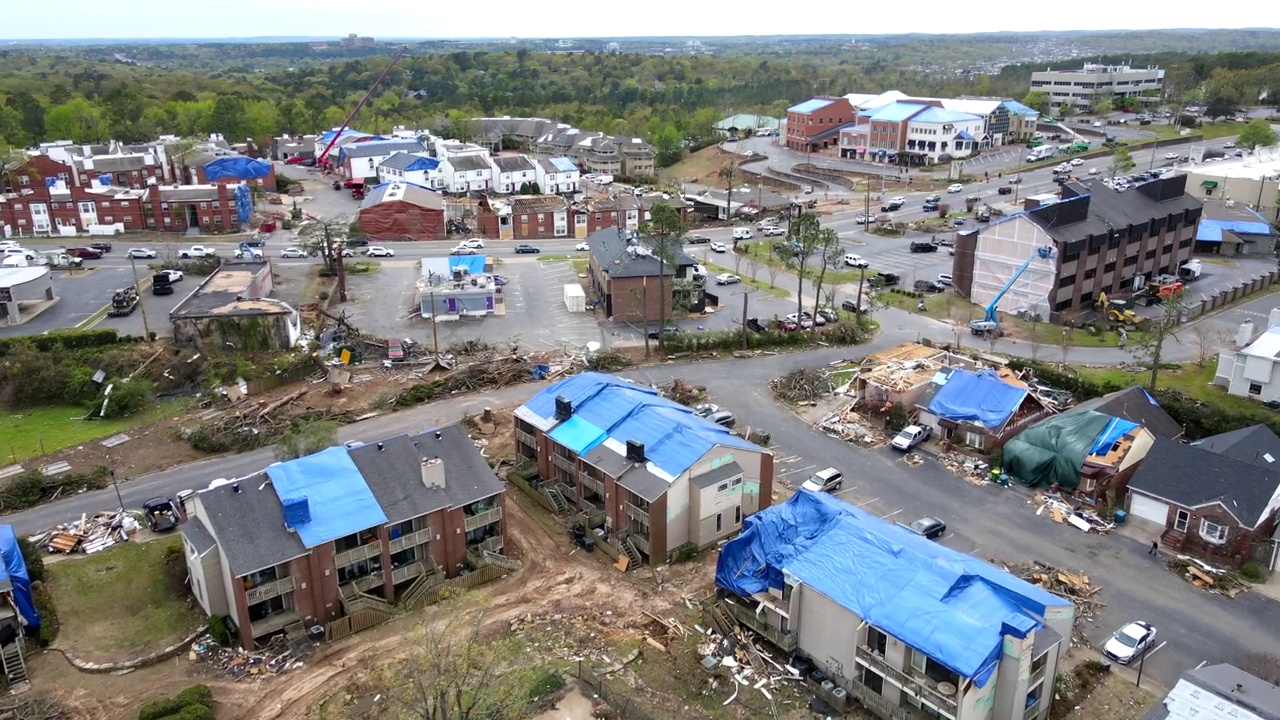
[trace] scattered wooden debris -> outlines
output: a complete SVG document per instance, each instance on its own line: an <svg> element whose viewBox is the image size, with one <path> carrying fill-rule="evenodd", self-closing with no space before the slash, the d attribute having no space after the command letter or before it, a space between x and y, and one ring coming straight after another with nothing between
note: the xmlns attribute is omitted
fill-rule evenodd
<svg viewBox="0 0 1280 720"><path fill-rule="evenodd" d="M858 445L865 448L873 448L880 447L887 443L887 439L883 432L874 424L855 411L855 405L851 404L841 410L829 414L816 423L815 427L832 436Z"/></svg>
<svg viewBox="0 0 1280 720"><path fill-rule="evenodd" d="M824 371L810 368L803 368L789 372L770 381L770 386L776 396L785 402L793 403L813 401L834 391L830 378L830 374Z"/></svg>
<svg viewBox="0 0 1280 720"><path fill-rule="evenodd" d="M210 635L204 635L193 643L188 653L188 661L204 663L214 668L217 674L237 681L246 677L256 677L280 674L303 666L304 660L314 652L316 645L313 640L301 632L300 622L298 636L289 641L285 635L275 635L264 649L252 652L237 648L229 648L218 645ZM289 634L296 632L290 629Z"/></svg>
<svg viewBox="0 0 1280 720"><path fill-rule="evenodd" d="M1032 561L1028 562L993 559L993 563L1021 579L1036 585L1054 594L1072 601L1076 606L1076 621L1072 645L1088 645L1088 640L1083 635L1083 623L1078 620L1092 620L1097 610L1106 606L1096 598L1103 586L1093 584L1088 576L1082 572L1060 569L1040 561Z"/></svg>
<svg viewBox="0 0 1280 720"><path fill-rule="evenodd" d="M680 378L676 378L670 383L659 387L658 389L662 396L680 404L691 407L704 401L707 396L706 387L691 385Z"/></svg>
<svg viewBox="0 0 1280 720"><path fill-rule="evenodd" d="M1096 532L1100 534L1108 534L1116 525L1102 518L1083 500L1072 501L1058 492L1045 491L1037 494L1034 501L1037 505L1036 515L1044 515L1047 509L1049 516L1057 523L1070 525L1084 532Z"/></svg>
<svg viewBox="0 0 1280 720"><path fill-rule="evenodd" d="M952 451L944 453L938 457L939 463L951 473L974 484L984 484L990 480L990 466L985 461L957 452Z"/></svg>
<svg viewBox="0 0 1280 720"><path fill-rule="evenodd" d="M1249 588L1249 584L1234 571L1212 565L1193 557L1185 555L1174 555L1166 561L1166 566L1180 575L1185 580L1200 589L1234 598Z"/></svg>
<svg viewBox="0 0 1280 720"><path fill-rule="evenodd" d="M903 456L902 461L905 464L911 467L918 467L924 463L924 457L917 453L909 453Z"/></svg>
<svg viewBox="0 0 1280 720"><path fill-rule="evenodd" d="M101 511L92 516L83 513L79 521L59 525L47 531L30 537L31 542L44 547L49 553L68 554L78 551L91 554L126 540L140 528L140 523L127 511Z"/></svg>

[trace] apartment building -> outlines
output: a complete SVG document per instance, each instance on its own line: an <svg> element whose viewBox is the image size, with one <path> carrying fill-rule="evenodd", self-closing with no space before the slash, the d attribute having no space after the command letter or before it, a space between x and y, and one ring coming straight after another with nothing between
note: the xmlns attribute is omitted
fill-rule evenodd
<svg viewBox="0 0 1280 720"><path fill-rule="evenodd" d="M1054 677L1070 646L1075 609L1070 602L973 557L955 551L826 494L801 490L783 505L769 508L749 519L742 534L726 542L715 571L721 611L763 634L786 651L806 658L840 690L811 687L840 710L852 699L886 720L927 716L952 720L1029 720L1048 717L1054 698Z"/></svg>
<svg viewBox="0 0 1280 720"><path fill-rule="evenodd" d="M773 488L773 457L772 453L693 413L689 408L662 397L656 390L608 375L588 371L549 386L515 411L516 454L528 465L537 468L536 486L562 512L581 512L588 527L604 527L607 542L630 558L631 565L665 563L679 548L704 548L741 531L744 520L770 504Z"/></svg>
<svg viewBox="0 0 1280 720"><path fill-rule="evenodd" d="M399 152L410 153L426 153L426 147L418 140L391 139L393 140L367 140L352 143L341 148L339 152L339 165L345 178L372 184L376 181L378 164Z"/></svg>
<svg viewBox="0 0 1280 720"><path fill-rule="evenodd" d="M535 153L544 156L565 156L570 158L583 170L590 173L607 174L632 178L647 178L653 176L655 171L655 155L651 146L640 137L616 137L566 126L538 138L533 147Z"/></svg>
<svg viewBox="0 0 1280 720"><path fill-rule="evenodd" d="M1050 114L1061 116L1065 110L1076 113L1090 113L1097 98L1136 99L1141 102L1159 103L1162 94L1165 70L1154 66L1135 68L1125 65L1108 65L1085 63L1080 70L1055 70L1048 68L1044 71L1035 71L1031 73L1030 88L1031 92L1044 92L1049 95Z"/></svg>
<svg viewBox="0 0 1280 720"><path fill-rule="evenodd" d="M476 222L482 235L503 240L534 240L547 238L568 237L584 239L598 230L621 226L632 230L638 227L642 214L647 217L647 209L642 200L625 194L615 198L594 197L572 202L558 195L543 194L539 195L519 195L506 198L487 196L481 199L477 207Z"/></svg>
<svg viewBox="0 0 1280 720"><path fill-rule="evenodd" d="M846 97L822 97L814 98L787 108L785 144L788 149L804 152L817 151L835 144L840 129L856 121L857 111Z"/></svg>
<svg viewBox="0 0 1280 720"><path fill-rule="evenodd" d="M676 250L667 262L659 262L644 238L629 240L625 233L605 228L586 237L589 248L588 272L591 283L591 297L600 299L606 316L613 321L646 323L659 321L660 317L669 316L679 296L683 293L686 307L706 306L701 289L693 287L690 271L699 261L682 251ZM665 278L660 291L659 278Z"/></svg>
<svg viewBox="0 0 1280 720"><path fill-rule="evenodd" d="M448 157L440 162L439 168L444 191L457 194L486 191L494 186L495 169L491 159L485 154L460 154Z"/></svg>
<svg viewBox="0 0 1280 720"><path fill-rule="evenodd" d="M464 429L456 424L413 436L402 435L350 448L337 446L299 459L272 465L250 477L216 481L208 488L183 499L188 521L181 527L192 592L206 614L228 618L244 646L251 649L283 631L288 635L350 613L362 605L393 602L416 585L437 583L463 569L497 561L504 548L503 487Z"/></svg>
<svg viewBox="0 0 1280 720"><path fill-rule="evenodd" d="M377 183L406 183L434 190L444 190L444 180L439 160L421 154L397 152L379 164L377 170Z"/></svg>
<svg viewBox="0 0 1280 720"><path fill-rule="evenodd" d="M1052 319L1092 310L1102 293L1115 299L1126 296L1161 274L1175 274L1190 257L1202 211L1200 200L1186 194L1186 175L1169 175L1119 192L1096 180L1065 183L1060 196L1041 196L1027 199L1027 210L957 235L953 271L955 291L980 306L989 304L1028 259L1030 263L1003 297L999 310L1008 314L1026 313ZM1039 257L1040 248L1050 248L1049 257Z"/></svg>
<svg viewBox="0 0 1280 720"><path fill-rule="evenodd" d="M537 183L537 173L535 164L523 155L507 155L492 158L492 163L496 171L493 187L496 192L507 194L524 191L528 191L532 184Z"/></svg>
<svg viewBox="0 0 1280 720"><path fill-rule="evenodd" d="M569 157L551 157L537 160L536 175L536 180L540 190L545 193L552 194L562 194L577 193L580 183L580 173L577 167Z"/></svg>

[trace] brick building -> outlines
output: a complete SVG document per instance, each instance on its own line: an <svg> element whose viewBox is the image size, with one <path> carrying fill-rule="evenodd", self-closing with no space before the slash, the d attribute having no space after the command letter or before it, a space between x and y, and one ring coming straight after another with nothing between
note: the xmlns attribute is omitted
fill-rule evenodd
<svg viewBox="0 0 1280 720"><path fill-rule="evenodd" d="M506 198L483 197L477 207L477 223L481 235L506 240L535 240L547 238L566 238L585 239L599 230L621 226L634 230L645 220L655 201L622 194L616 198L588 198L581 201L570 201L555 195L526 195ZM677 204L683 216L687 214L687 208L677 200L671 202Z"/></svg>
<svg viewBox="0 0 1280 720"><path fill-rule="evenodd" d="M785 141L786 145L789 149L805 152L816 151L837 144L839 129L856 121L857 111L845 97L817 97L788 108Z"/></svg>
<svg viewBox="0 0 1280 720"><path fill-rule="evenodd" d="M236 204L235 189L222 184L212 185L187 185L154 187L148 190L145 204L147 229L168 232L185 232L191 228L198 228L202 231L211 233L238 230L239 226Z"/></svg>
<svg viewBox="0 0 1280 720"><path fill-rule="evenodd" d="M666 311L660 315L670 319L677 293L690 293L697 296L688 298L690 309L704 306L702 287L693 287L691 269L698 261L681 251L675 250L673 262L661 263L651 252L645 238L628 239L615 229L603 229L588 236L589 256L590 295L602 302L606 316L612 320L626 322L657 322L665 301ZM665 281L659 284L660 271Z"/></svg>

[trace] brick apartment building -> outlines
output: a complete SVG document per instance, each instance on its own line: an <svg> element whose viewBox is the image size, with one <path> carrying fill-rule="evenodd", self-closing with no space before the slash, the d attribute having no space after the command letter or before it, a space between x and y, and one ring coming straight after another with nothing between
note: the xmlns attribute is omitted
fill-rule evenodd
<svg viewBox="0 0 1280 720"><path fill-rule="evenodd" d="M657 322L661 316L671 318L677 292L697 292L687 305L696 306L704 303L701 290L690 288L690 270L698 261L680 250L674 252L673 262L661 263L650 251L644 237L628 241L617 229L602 229L586 237L590 250L588 269L590 280L590 297L601 300L607 318L621 322ZM658 284L660 269L665 282ZM665 303L666 313L659 313Z"/></svg>
<svg viewBox="0 0 1280 720"><path fill-rule="evenodd" d="M504 563L504 488L464 429L455 425L413 436L403 435L351 448L334 447L300 459L274 465L249 477L220 482L184 499L184 549L193 593L208 616L229 617L246 649L282 632L290 636L363 607L386 607L417 585L435 584L469 566Z"/></svg>
<svg viewBox="0 0 1280 720"><path fill-rule="evenodd" d="M791 107L787 111L785 143L787 148L803 152L817 151L837 143L840 128L854 122L857 116L857 111L846 98L825 96L811 99Z"/></svg>

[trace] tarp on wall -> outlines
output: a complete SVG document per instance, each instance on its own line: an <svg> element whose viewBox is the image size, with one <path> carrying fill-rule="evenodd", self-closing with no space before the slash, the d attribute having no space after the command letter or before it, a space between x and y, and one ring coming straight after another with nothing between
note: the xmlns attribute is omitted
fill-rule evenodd
<svg viewBox="0 0 1280 720"><path fill-rule="evenodd" d="M345 447L333 447L301 458L268 466L266 471L282 505L296 507L301 500L306 502L308 519L294 527L305 546L311 548L387 522L387 518ZM293 516L296 520L305 514L296 509Z"/></svg>
<svg viewBox="0 0 1280 720"><path fill-rule="evenodd" d="M234 193L238 222L243 225L248 222L252 214L253 208L252 197L251 192L247 185L241 184L236 187Z"/></svg>
<svg viewBox="0 0 1280 720"><path fill-rule="evenodd" d="M1099 437L1115 419L1091 410L1064 413L1048 418L1021 432L1003 447L1002 471L1022 484L1031 487L1047 487L1056 483L1065 490L1072 491L1079 485L1081 469L1085 458L1093 449Z"/></svg>
<svg viewBox="0 0 1280 720"><path fill-rule="evenodd" d="M992 430L1001 428L1018 408L1029 391L1024 388L1016 387L1002 381L994 371L984 370L977 374L961 369L954 369L929 405L929 411L939 417L958 422L967 422L981 425Z"/></svg>
<svg viewBox="0 0 1280 720"><path fill-rule="evenodd" d="M3 566L0 570L0 577L7 577L12 588L14 602L21 618L28 627L34 630L40 627L40 619L34 603L27 567L11 525L0 525L0 557L3 561Z"/></svg>
<svg viewBox="0 0 1280 720"><path fill-rule="evenodd" d="M1021 638L1040 627L1047 607L1066 607L1070 603L973 557L952 550L828 495L802 490L783 503L746 518L743 532L722 547L716 570L716 585L747 599L770 588L782 590L786 574L848 609L853 615L935 659L961 676L985 687L996 668L1006 634Z"/></svg>
<svg viewBox="0 0 1280 720"><path fill-rule="evenodd" d="M272 172L272 166L269 162L245 157L222 157L211 161L204 166L205 178L209 183L228 178L246 180L265 178Z"/></svg>

